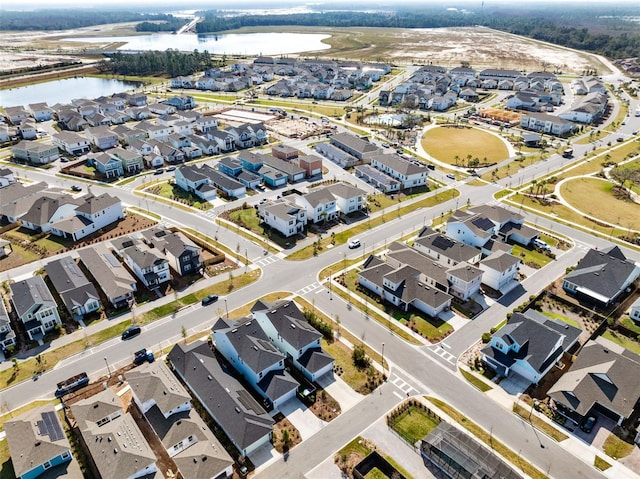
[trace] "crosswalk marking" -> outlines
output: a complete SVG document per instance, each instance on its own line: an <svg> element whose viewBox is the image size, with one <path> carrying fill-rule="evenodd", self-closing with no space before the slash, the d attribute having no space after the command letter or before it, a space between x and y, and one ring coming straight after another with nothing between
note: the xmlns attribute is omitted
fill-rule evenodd
<svg viewBox="0 0 640 479"><path fill-rule="evenodd" d="M262 257L258 257L253 260L252 261L260 266L266 266L273 263L277 262L280 258L277 256L272 256L264 257L260 256Z"/></svg>
<svg viewBox="0 0 640 479"><path fill-rule="evenodd" d="M389 382L391 383L408 396L413 395L418 393L419 391L408 383L403 379L396 374L392 374Z"/></svg>
<svg viewBox="0 0 640 479"><path fill-rule="evenodd" d="M300 295L303 295L318 289L322 287L321 286L317 281L298 290L298 291L295 292Z"/></svg>
<svg viewBox="0 0 640 479"><path fill-rule="evenodd" d="M436 355L448 362L455 365L456 363L457 357L447 351L440 345L435 345L428 348L428 349Z"/></svg>

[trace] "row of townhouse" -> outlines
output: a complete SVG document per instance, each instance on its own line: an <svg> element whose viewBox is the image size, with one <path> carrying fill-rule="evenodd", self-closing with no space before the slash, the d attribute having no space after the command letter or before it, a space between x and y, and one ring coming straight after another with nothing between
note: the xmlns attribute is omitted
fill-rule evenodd
<svg viewBox="0 0 640 479"><path fill-rule="evenodd" d="M513 90L520 92L527 91L531 94L548 96L553 103L559 104L562 98L563 88L561 82L552 74L548 72L533 72L527 75L515 70L487 69L478 73L473 69L466 67L459 67L453 68L448 71L442 67L430 65L420 68L406 81L398 85L392 90L382 90L379 94L379 105L387 106L405 103L424 110L443 111L456 104L458 97L467 101L478 101L477 88L488 89Z"/></svg>
<svg viewBox="0 0 640 479"><path fill-rule="evenodd" d="M347 215L359 211L363 211L366 207L366 192L360 189L344 183L338 183L327 186L315 188L304 194L295 194L266 203L257 206L258 216L265 224L281 233L286 238L303 232L308 222L319 223L334 220L342 215Z"/></svg>
<svg viewBox="0 0 640 479"><path fill-rule="evenodd" d="M582 97L576 102L572 106L570 110L559 115L560 118L574 122L589 124L598 122L604 115L608 106L608 96L606 92L601 92L598 91L589 93Z"/></svg>
<svg viewBox="0 0 640 479"><path fill-rule="evenodd" d="M332 161L343 167L350 167L355 166L355 174L384 192L392 192L426 185L428 177L428 167L421 162L408 160L394 153L389 154L384 150L364 139L348 133L340 133L331 136L330 143L321 143L316 146L316 151Z"/></svg>

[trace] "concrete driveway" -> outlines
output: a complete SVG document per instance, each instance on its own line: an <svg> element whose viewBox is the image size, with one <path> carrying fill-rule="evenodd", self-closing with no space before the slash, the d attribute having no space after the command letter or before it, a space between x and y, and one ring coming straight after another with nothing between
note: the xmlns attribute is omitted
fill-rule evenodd
<svg viewBox="0 0 640 479"><path fill-rule="evenodd" d="M324 427L327 423L316 416L297 398L293 398L281 406L280 410L286 417L296 428L299 432L303 440L307 439Z"/></svg>
<svg viewBox="0 0 640 479"><path fill-rule="evenodd" d="M524 392L529 386L531 382L524 378L516 374L512 374L508 377L503 379L499 384L501 388L509 394L515 396L519 394Z"/></svg>
<svg viewBox="0 0 640 479"><path fill-rule="evenodd" d="M351 408L360 402L365 396L362 395L356 392L339 377L335 375L331 375L327 374L317 381L319 385L323 388L340 404L342 413Z"/></svg>

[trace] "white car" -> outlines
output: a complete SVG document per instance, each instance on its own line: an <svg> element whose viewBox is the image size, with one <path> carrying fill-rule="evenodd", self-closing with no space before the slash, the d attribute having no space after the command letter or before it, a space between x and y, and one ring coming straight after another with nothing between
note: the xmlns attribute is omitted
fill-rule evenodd
<svg viewBox="0 0 640 479"><path fill-rule="evenodd" d="M354 240L349 241L348 246L349 249L352 249L359 248L361 245L360 241L356 239L352 239Z"/></svg>

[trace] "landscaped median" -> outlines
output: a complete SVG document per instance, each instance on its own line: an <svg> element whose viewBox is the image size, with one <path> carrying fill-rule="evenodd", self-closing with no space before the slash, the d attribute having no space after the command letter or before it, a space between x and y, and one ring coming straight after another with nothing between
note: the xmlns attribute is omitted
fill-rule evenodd
<svg viewBox="0 0 640 479"><path fill-rule="evenodd" d="M21 361L15 359L13 367L0 372L0 389L5 388L13 384L29 379L54 367L58 362L112 338L117 337L126 329L134 323L130 318L103 330L72 342L62 347L45 352L36 357ZM204 297L210 294L226 294L231 291L244 287L258 280L261 274L260 270L254 270L228 279L209 287L182 297L143 313L135 317L135 324L140 325L148 324L158 319L169 315L182 308L201 301Z"/></svg>

